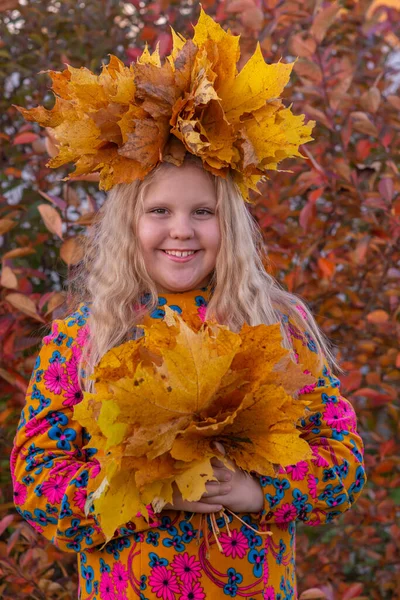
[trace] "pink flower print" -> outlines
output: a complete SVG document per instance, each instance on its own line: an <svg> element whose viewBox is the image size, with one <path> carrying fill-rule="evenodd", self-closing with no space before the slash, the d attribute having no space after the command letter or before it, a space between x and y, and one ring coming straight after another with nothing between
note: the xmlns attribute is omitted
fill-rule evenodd
<svg viewBox="0 0 400 600"><path fill-rule="evenodd" d="M199 307L197 313L198 311L198 315L201 320L202 321L204 322L205 320L207 308L207 306L203 305Z"/></svg>
<svg viewBox="0 0 400 600"><path fill-rule="evenodd" d="M120 599L121 595L126 589L128 585L128 572L125 568L121 562L115 562L112 571L112 576L115 587Z"/></svg>
<svg viewBox="0 0 400 600"><path fill-rule="evenodd" d="M89 475L90 479L94 479L99 473L101 469L101 466L99 462L95 459L88 463L88 465L90 468L90 473Z"/></svg>
<svg viewBox="0 0 400 600"><path fill-rule="evenodd" d="M272 586L267 586L269 587L265 589L263 593L263 600L275 600L275 594L274 590Z"/></svg>
<svg viewBox="0 0 400 600"><path fill-rule="evenodd" d="M77 344L81 347L85 346L88 340L90 332L88 324L87 324L82 327L79 330L76 336L75 340Z"/></svg>
<svg viewBox="0 0 400 600"><path fill-rule="evenodd" d="M303 307L299 305L296 305L295 307L296 309L302 317L306 320L307 318L307 314Z"/></svg>
<svg viewBox="0 0 400 600"><path fill-rule="evenodd" d="M80 403L83 398L83 393L80 387L77 382L72 382L74 383L68 385L64 394L65 400L63 401L62 405L70 408L79 403Z"/></svg>
<svg viewBox="0 0 400 600"><path fill-rule="evenodd" d="M312 459L311 459L313 463L314 464L319 467L327 467L329 466L329 462L319 454L318 447L319 446L314 445L310 445L313 455L314 455Z"/></svg>
<svg viewBox="0 0 400 600"><path fill-rule="evenodd" d="M43 338L43 343L46 345L50 344L54 339L56 339L59 333L58 324L55 320L52 325L51 333Z"/></svg>
<svg viewBox="0 0 400 600"><path fill-rule="evenodd" d="M14 486L14 490L13 494L14 502L17 505L21 505L25 502L27 494L27 487L19 482L15 482Z"/></svg>
<svg viewBox="0 0 400 600"><path fill-rule="evenodd" d="M26 424L25 431L27 438L34 437L32 436L39 435L47 431L50 429L51 425L46 419L42 419L38 420L35 416Z"/></svg>
<svg viewBox="0 0 400 600"><path fill-rule="evenodd" d="M280 529L286 530L288 528L288 524L292 521L294 521L297 515L297 510L295 506L288 503L284 503L280 508L276 510L275 515L276 523Z"/></svg>
<svg viewBox="0 0 400 600"><path fill-rule="evenodd" d="M164 566L154 566L148 580L151 587L151 591L156 594L157 598L161 598L164 600L175 600L175 593L180 593L180 587L174 574Z"/></svg>
<svg viewBox="0 0 400 600"><path fill-rule="evenodd" d="M298 391L298 394L307 394L313 392L313 391L317 385L316 381L315 383L306 385Z"/></svg>
<svg viewBox="0 0 400 600"><path fill-rule="evenodd" d="M341 407L337 404L330 403L327 404L324 412L323 417L328 426L337 431L341 431L346 430L348 425L347 420L343 418L343 413Z"/></svg>
<svg viewBox="0 0 400 600"><path fill-rule="evenodd" d="M309 469L308 467L308 463L305 461L300 461L294 465L290 465L286 467L286 471L291 477L292 481L299 481L304 480L307 473Z"/></svg>
<svg viewBox="0 0 400 600"><path fill-rule="evenodd" d="M182 590L182 595L180 596L180 600L202 600L206 597L204 591L199 582L196 582L189 585L185 585Z"/></svg>
<svg viewBox="0 0 400 600"><path fill-rule="evenodd" d="M342 413L343 418L347 421L347 425L346 429L350 430L355 432L357 427L357 423L355 411L349 402L343 398L339 397L338 405Z"/></svg>
<svg viewBox="0 0 400 600"><path fill-rule="evenodd" d="M63 366L58 362L54 362L50 364L44 376L45 384L46 388L55 394L61 394L62 389L66 388L68 384L68 378L64 370Z"/></svg>
<svg viewBox="0 0 400 600"><path fill-rule="evenodd" d="M56 463L54 467L50 471L50 475L53 476L57 474L61 474L69 479L73 477L80 468L80 466L78 463L74 463L68 460L63 460Z"/></svg>
<svg viewBox="0 0 400 600"><path fill-rule="evenodd" d="M72 355L69 361L66 362L66 367L67 373L70 379L74 383L78 383L78 366L79 362L82 352L77 346L72 346Z"/></svg>
<svg viewBox="0 0 400 600"><path fill-rule="evenodd" d="M32 528L36 530L39 534L43 533L43 528L37 523L36 522L29 519L27 519L27 521Z"/></svg>
<svg viewBox="0 0 400 600"><path fill-rule="evenodd" d="M242 532L237 530L233 530L230 537L228 534L224 533L219 537L220 542L222 546L224 555L231 557L234 559L237 557L242 558L244 557L248 548L248 541Z"/></svg>
<svg viewBox="0 0 400 600"><path fill-rule="evenodd" d="M74 504L82 511L84 511L85 504L87 497L87 491L83 488L78 488L75 493L73 499Z"/></svg>
<svg viewBox="0 0 400 600"><path fill-rule="evenodd" d="M318 480L314 475L310 473L307 479L307 482L308 490L312 498L315 499L317 498L317 486Z"/></svg>
<svg viewBox="0 0 400 600"><path fill-rule="evenodd" d="M117 596L116 596L112 579L109 573L106 571L101 575L100 586L100 596L101 600L117 600Z"/></svg>
<svg viewBox="0 0 400 600"><path fill-rule="evenodd" d="M194 580L198 579L201 574L201 567L200 562L196 560L195 556L191 556L186 552L183 554L177 554L171 564L175 574L180 578L184 585L188 586Z"/></svg>
<svg viewBox="0 0 400 600"><path fill-rule="evenodd" d="M56 475L55 477L51 477L41 485L41 489L42 493L46 496L51 504L57 504L61 503L66 488L68 484L68 479L67 479L61 475Z"/></svg>

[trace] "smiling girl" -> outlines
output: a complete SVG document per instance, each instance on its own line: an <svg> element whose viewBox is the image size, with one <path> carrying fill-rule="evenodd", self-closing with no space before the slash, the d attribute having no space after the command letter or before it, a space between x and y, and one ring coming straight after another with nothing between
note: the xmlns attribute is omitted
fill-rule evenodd
<svg viewBox="0 0 400 600"><path fill-rule="evenodd" d="M340 382L333 374L334 358L308 307L298 297L285 291L265 269L266 252L261 234L244 201L242 176L250 177L250 169L236 163L218 173L215 156L196 156L191 137L180 160L156 162L142 178L130 176L121 183L114 168L114 184L87 239L84 258L70 286L73 306L64 319L54 320L51 333L44 338L33 372L12 453L11 464L17 511L37 530L62 549L78 554L80 582L79 599L216 600L228 597L276 600L291 600L298 597L295 570L295 525L298 519L311 526L329 524L354 504L364 485L363 447L351 403L340 395ZM297 425L312 451L312 458L278 470L276 478L227 466L213 458L215 481L207 482L207 491L198 502L184 501L176 488L172 503L148 520L140 515L115 532L113 539L104 546L105 536L93 510L86 516L85 504L100 466L86 431L73 420L74 406L81 401L83 392L94 387L88 377L108 349L136 337L140 325L164 318L166 304L193 324L212 318L238 332L245 322L249 325L280 323L283 339L295 362L306 365L318 382L299 391L309 402L307 416ZM220 551L209 528L206 541L200 527L201 519L225 507L241 518L218 519ZM86 160L93 170L106 169L108 178L114 155L108 154L110 163L93 161L91 153ZM219 39L212 20L206 22L209 39L218 45ZM159 104L139 96L148 111L159 111ZM156 138L157 156L166 148ZM141 65L135 82L140 93ZM76 74L71 73L65 85L71 86ZM76 140L68 138L68 153ZM161 68L147 61L146 67ZM67 103L74 92L69 88Z"/></svg>

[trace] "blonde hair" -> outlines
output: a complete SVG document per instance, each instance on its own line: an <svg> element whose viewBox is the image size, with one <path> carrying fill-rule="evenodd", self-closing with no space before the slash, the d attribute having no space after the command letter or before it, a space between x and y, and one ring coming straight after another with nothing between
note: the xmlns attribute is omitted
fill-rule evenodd
<svg viewBox="0 0 400 600"><path fill-rule="evenodd" d="M89 319L90 341L82 359L86 372L85 389L93 389L88 378L94 367L108 350L128 339L144 314L152 312L158 306L158 295L156 284L147 273L138 238L135 234L143 206L146 189L165 169L178 168L168 163L160 163L144 180L115 186L108 195L87 237L84 257L69 285L69 300L67 310L76 310L80 303L91 302ZM307 330L314 339L321 365L324 360L340 370L329 347L330 343L320 329L306 304L294 294L288 292L266 271L267 253L261 232L230 175L225 179L205 171L215 186L216 198L216 213L219 219L221 238L220 247L209 284L212 291L207 307L206 318L212 318L238 332L245 322L250 325L280 323L283 312L302 330ZM185 162L203 168L201 159L187 153ZM291 350L292 346L286 330L282 328L285 346ZM148 302L140 309L140 300L143 294L148 294Z"/></svg>

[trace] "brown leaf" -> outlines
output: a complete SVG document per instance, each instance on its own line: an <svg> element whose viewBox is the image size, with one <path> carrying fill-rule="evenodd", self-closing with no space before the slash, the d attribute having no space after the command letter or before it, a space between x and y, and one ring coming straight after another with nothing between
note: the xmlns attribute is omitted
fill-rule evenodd
<svg viewBox="0 0 400 600"><path fill-rule="evenodd" d="M53 312L53 311L64 303L66 299L65 294L61 292L54 292L50 298L47 305L47 309L45 315L46 316Z"/></svg>
<svg viewBox="0 0 400 600"><path fill-rule="evenodd" d="M366 114L365 112L356 111L351 113L351 117L354 129L359 132L376 137L378 136L378 131L375 125L374 125Z"/></svg>
<svg viewBox="0 0 400 600"><path fill-rule="evenodd" d="M316 49L316 41L311 37L302 33L297 33L291 37L290 42L290 49L293 54L302 57L311 57L314 53Z"/></svg>
<svg viewBox="0 0 400 600"><path fill-rule="evenodd" d="M33 248L27 247L19 247L21 248L16 248L5 253L2 257L2 259L8 259L27 256L33 254L37 251Z"/></svg>
<svg viewBox="0 0 400 600"><path fill-rule="evenodd" d="M380 105L381 99L381 94L379 88L373 86L361 96L360 101L362 108L367 112L376 113Z"/></svg>
<svg viewBox="0 0 400 600"><path fill-rule="evenodd" d="M302 593L299 600L326 600L327 598L324 592L321 590L317 588L310 588Z"/></svg>
<svg viewBox="0 0 400 600"><path fill-rule="evenodd" d="M55 234L62 239L62 221L60 216L56 209L46 204L42 204L37 207L47 228L50 232Z"/></svg>
<svg viewBox="0 0 400 600"><path fill-rule="evenodd" d="M37 312L35 304L29 297L24 295L20 293L13 293L6 295L5 300L20 311L25 314L43 323L45 322L44 320Z"/></svg>
<svg viewBox="0 0 400 600"><path fill-rule="evenodd" d="M315 18L313 23L310 29L310 33L314 36L316 42L321 43L323 40L330 26L334 23L339 12L341 8L338 2L334 2L325 8L320 11Z"/></svg>
<svg viewBox="0 0 400 600"><path fill-rule="evenodd" d="M0 219L0 235L2 235L6 233L15 227L17 224L16 222L10 219L4 218L6 219Z"/></svg>
<svg viewBox="0 0 400 600"><path fill-rule="evenodd" d="M4 12L8 10L12 10L18 7L19 3L19 0L0 0L0 12Z"/></svg>
<svg viewBox="0 0 400 600"><path fill-rule="evenodd" d="M60 251L60 255L66 264L70 265L74 265L80 262L83 256L83 250L82 246L77 238L68 238L62 245Z"/></svg>
<svg viewBox="0 0 400 600"><path fill-rule="evenodd" d="M11 268L7 266L3 266L1 276L1 280L0 282L2 286L8 288L13 289L17 289L18 287L18 280L15 274Z"/></svg>

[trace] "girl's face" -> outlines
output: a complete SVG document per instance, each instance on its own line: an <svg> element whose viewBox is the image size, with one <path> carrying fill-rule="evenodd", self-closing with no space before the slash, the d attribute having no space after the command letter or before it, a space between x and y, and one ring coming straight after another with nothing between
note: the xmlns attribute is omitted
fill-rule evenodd
<svg viewBox="0 0 400 600"><path fill-rule="evenodd" d="M203 170L187 163L179 167L170 168L161 174L146 190L144 198L144 210L138 222L138 234L147 271L155 283L159 292L182 292L202 287L208 283L215 265L220 242L220 232L219 223L216 213L216 197L213 184ZM195 251L192 255L183 257L170 255L165 251Z"/></svg>

